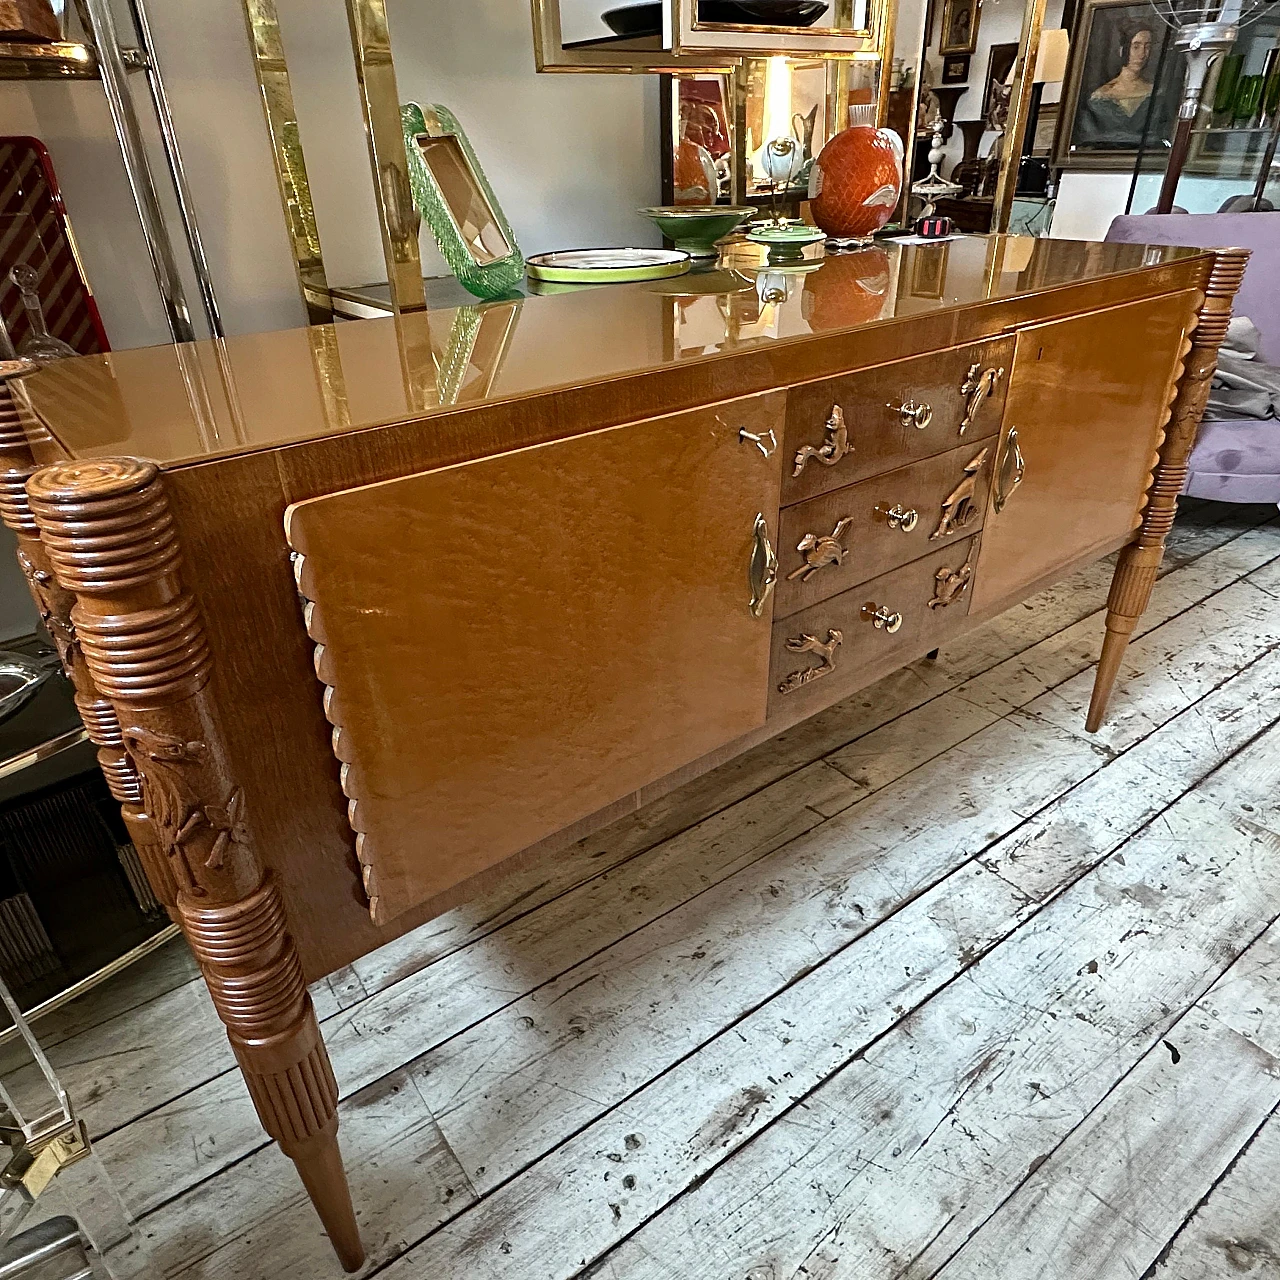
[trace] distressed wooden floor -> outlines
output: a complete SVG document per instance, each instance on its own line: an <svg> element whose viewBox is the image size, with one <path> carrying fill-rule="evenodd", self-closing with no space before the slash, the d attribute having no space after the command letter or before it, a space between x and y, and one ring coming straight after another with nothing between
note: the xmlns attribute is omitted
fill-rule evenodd
<svg viewBox="0 0 1280 1280"><path fill-rule="evenodd" d="M1095 566L956 644L528 873L504 889L366 958L315 991L343 1095L341 1135L373 1273L394 1280L596 1277L624 1280L1103 1280L1280 1277L1280 533L1275 510L1189 504L1103 734L1082 731L1110 569ZM140 1218L140 1275L302 1280L340 1275L287 1161L264 1141L205 994L176 946L43 1025L42 1031L109 1169Z"/></svg>

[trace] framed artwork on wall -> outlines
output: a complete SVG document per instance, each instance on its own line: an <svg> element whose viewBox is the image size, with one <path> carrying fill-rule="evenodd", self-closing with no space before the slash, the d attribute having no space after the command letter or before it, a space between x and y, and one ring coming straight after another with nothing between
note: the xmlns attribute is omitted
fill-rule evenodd
<svg viewBox="0 0 1280 1280"><path fill-rule="evenodd" d="M971 54L976 50L978 30L981 16L980 0L944 0L942 11L942 27L939 39L939 51L942 55Z"/></svg>
<svg viewBox="0 0 1280 1280"><path fill-rule="evenodd" d="M1059 119L1059 103L1042 104L1036 117L1032 151L1033 155L1047 157L1051 155Z"/></svg>
<svg viewBox="0 0 1280 1280"><path fill-rule="evenodd" d="M954 55L943 58L941 83L945 85L963 84L968 82L970 66L970 55Z"/></svg>
<svg viewBox="0 0 1280 1280"><path fill-rule="evenodd" d="M982 115L984 119L989 118L993 104L993 91L997 85L1004 86L1008 80L1017 58L1019 45L1017 41L991 45L983 98Z"/></svg>
<svg viewBox="0 0 1280 1280"><path fill-rule="evenodd" d="M1145 0L1082 0L1063 91L1055 165L1070 169L1125 170L1131 168L1145 137L1146 150L1164 150L1164 141L1172 138L1178 104L1177 95L1183 81L1183 58L1173 45L1173 33Z"/></svg>

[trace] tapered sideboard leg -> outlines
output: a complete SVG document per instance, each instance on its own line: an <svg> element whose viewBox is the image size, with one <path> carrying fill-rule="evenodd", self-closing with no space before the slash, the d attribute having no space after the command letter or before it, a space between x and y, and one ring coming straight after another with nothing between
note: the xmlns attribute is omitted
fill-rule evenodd
<svg viewBox="0 0 1280 1280"><path fill-rule="evenodd" d="M305 983L278 887L256 854L252 823L226 749L211 688L212 662L195 602L182 588L178 538L157 469L133 458L60 464L37 470L26 483L29 506L54 583L32 583L75 599L69 616L72 671L83 665L89 688L106 707L89 717L111 750L122 752L135 788L134 820L154 850L146 863L158 893L165 890L201 968L265 1129L295 1163L343 1267L355 1271L365 1260L336 1137L338 1090Z"/></svg>
<svg viewBox="0 0 1280 1280"><path fill-rule="evenodd" d="M1178 499L1187 481L1189 461L1207 403L1221 345L1225 339L1235 297L1250 256L1248 249L1217 250L1204 287L1205 295L1177 389L1139 536L1122 551L1108 602L1105 638L1087 722L1088 732L1096 732L1105 721L1110 699L1134 630L1149 604L1176 512Z"/></svg>

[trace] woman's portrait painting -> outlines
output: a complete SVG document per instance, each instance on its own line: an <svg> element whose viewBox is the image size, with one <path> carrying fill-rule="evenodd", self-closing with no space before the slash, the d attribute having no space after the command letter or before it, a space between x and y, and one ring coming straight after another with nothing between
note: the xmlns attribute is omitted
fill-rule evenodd
<svg viewBox="0 0 1280 1280"><path fill-rule="evenodd" d="M939 51L942 55L971 54L976 50L978 29L981 15L980 0L945 0L943 7Z"/></svg>
<svg viewBox="0 0 1280 1280"><path fill-rule="evenodd" d="M1064 130L1058 163L1068 166L1088 161L1088 167L1101 167L1107 156L1114 157L1119 168L1137 152L1145 136L1148 148L1160 149L1175 125L1176 99L1164 86L1181 85L1180 56L1174 52L1170 30L1149 3L1103 2L1084 6L1072 50L1072 65L1068 72L1067 106L1068 128ZM1180 59L1178 68L1169 65L1176 56Z"/></svg>

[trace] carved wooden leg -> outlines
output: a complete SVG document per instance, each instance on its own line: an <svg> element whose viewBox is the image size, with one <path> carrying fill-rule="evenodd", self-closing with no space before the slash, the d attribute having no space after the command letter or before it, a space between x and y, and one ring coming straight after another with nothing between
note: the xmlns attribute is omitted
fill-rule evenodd
<svg viewBox="0 0 1280 1280"><path fill-rule="evenodd" d="M125 749L115 709L99 692L82 657L71 620L74 597L57 583L26 495L25 483L38 467L9 385L0 379L0 517L18 538L18 558L42 621L58 649L62 665L75 690L75 701L90 739L98 749L98 759L112 795L121 805L124 822L157 896L176 920L176 890L156 834L142 807L141 781Z"/></svg>
<svg viewBox="0 0 1280 1280"><path fill-rule="evenodd" d="M125 753L138 785L140 821L154 830L157 867L148 866L158 892L167 885L181 925L197 957L264 1127L295 1163L344 1268L355 1270L364 1257L336 1138L338 1092L276 885L255 852L251 821L230 763L211 690L212 663L195 602L181 587L179 543L157 469L134 458L85 463L60 463L37 471L27 482L28 502L59 589L73 596L74 666L81 662L116 718L99 715L96 731Z"/></svg>
<svg viewBox="0 0 1280 1280"><path fill-rule="evenodd" d="M1248 249L1217 250L1204 287L1205 295L1173 403L1139 536L1122 551L1109 598L1104 643L1087 723L1089 733L1101 728L1131 635L1148 607L1176 513L1178 500L1188 476L1188 465L1207 403L1221 345L1225 339L1234 300L1250 256Z"/></svg>

